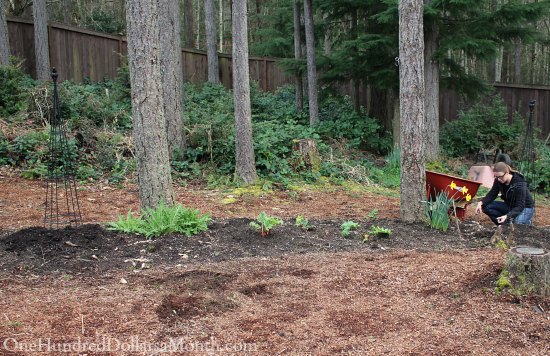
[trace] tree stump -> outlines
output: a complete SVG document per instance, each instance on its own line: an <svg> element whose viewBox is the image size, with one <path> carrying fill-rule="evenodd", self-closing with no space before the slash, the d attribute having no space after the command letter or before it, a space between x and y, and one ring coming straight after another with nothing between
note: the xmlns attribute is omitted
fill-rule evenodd
<svg viewBox="0 0 550 356"><path fill-rule="evenodd" d="M321 161L316 142L314 139L294 139L293 142L292 149L295 154L299 157L294 165L296 169L301 167L305 167L306 169L317 173L320 169L320 165Z"/></svg>
<svg viewBox="0 0 550 356"><path fill-rule="evenodd" d="M522 246L518 246L510 249L506 258L503 272L507 271L511 286L511 291L515 294L533 294L545 297L550 295L550 252L541 248Z"/></svg>

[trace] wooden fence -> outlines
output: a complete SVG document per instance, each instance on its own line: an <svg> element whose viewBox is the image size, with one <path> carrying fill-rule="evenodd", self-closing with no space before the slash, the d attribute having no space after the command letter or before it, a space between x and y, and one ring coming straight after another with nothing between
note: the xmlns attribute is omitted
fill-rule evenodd
<svg viewBox="0 0 550 356"><path fill-rule="evenodd" d="M56 23L49 23L49 45L51 66L57 68L60 80L72 80L78 82L88 79L92 81L99 81L105 78L114 78L127 53L127 45L124 37L111 35ZM509 110L509 121L517 111L526 118L529 112L528 104L530 100L536 100L535 115L535 127L539 128L544 139L550 134L550 87L531 86L508 84L495 84L495 88L502 96ZM34 35L32 21L15 18L8 18L8 26L11 54L24 60L23 67L31 76L35 77ZM250 79L259 83L260 88L266 91L272 91L285 84L293 83L293 78L285 73L277 64L277 59L249 57ZM185 80L194 83L207 82L207 57L205 52L185 48L182 52L182 61ZM456 119L458 111L466 107L466 103L455 93L450 91L442 91L440 97L440 118L442 122ZM219 53L220 79L223 85L232 88L232 64L230 55ZM360 103L366 106L368 88L363 87L359 89ZM343 92L350 92L344 88Z"/></svg>

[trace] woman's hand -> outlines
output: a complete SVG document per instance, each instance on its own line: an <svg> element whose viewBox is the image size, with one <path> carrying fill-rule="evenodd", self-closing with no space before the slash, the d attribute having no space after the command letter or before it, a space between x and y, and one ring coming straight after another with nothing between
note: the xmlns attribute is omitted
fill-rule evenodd
<svg viewBox="0 0 550 356"><path fill-rule="evenodd" d="M507 215L502 215L504 216L497 217L497 222L500 224L504 223L507 219Z"/></svg>
<svg viewBox="0 0 550 356"><path fill-rule="evenodd" d="M475 210L475 214L477 214L481 212L482 212L482 203L481 201L479 202L478 203Z"/></svg>

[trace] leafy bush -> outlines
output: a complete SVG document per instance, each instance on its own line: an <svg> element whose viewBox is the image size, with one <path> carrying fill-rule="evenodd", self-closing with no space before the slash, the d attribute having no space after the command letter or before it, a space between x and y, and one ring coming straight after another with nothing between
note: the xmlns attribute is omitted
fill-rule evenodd
<svg viewBox="0 0 550 356"><path fill-rule="evenodd" d="M261 212L255 221L250 222L249 226L259 232L262 237L267 236L275 226L281 225L283 222L281 219L267 215L265 212Z"/></svg>
<svg viewBox="0 0 550 356"><path fill-rule="evenodd" d="M168 206L162 203L155 208L146 208L140 217L136 218L132 215L130 210L125 218L119 214L118 221L108 223L108 229L129 233L135 233L143 235L148 238L159 237L159 236L174 233L181 233L188 237L208 229L208 223L212 220L208 214L201 214L197 209L185 208L180 204L173 206Z"/></svg>
<svg viewBox="0 0 550 356"><path fill-rule="evenodd" d="M320 110L320 120L317 129L321 137L342 140L346 140L348 148L366 150L382 154L386 154L391 150L392 144L392 139L390 133L384 133L380 124L377 120L369 117L364 113L359 114L354 111L348 97L344 98L329 98L322 106Z"/></svg>
<svg viewBox="0 0 550 356"><path fill-rule="evenodd" d="M452 157L462 156L478 152L480 148L489 149L501 149L505 152L512 152L516 150L524 129L523 121L517 117L509 125L507 109L500 96L492 96L478 103L466 112L459 112L458 119L444 124L441 129L440 136L440 142L443 152Z"/></svg>
<svg viewBox="0 0 550 356"><path fill-rule="evenodd" d="M296 218L295 222L295 226L301 228L301 229L306 231L311 229L312 227L309 222L309 220L301 215L298 215Z"/></svg>
<svg viewBox="0 0 550 356"><path fill-rule="evenodd" d="M25 107L28 96L27 89L35 85L35 81L31 77L24 73L21 67L21 63L13 63L6 66L0 66L0 93L0 117L7 117L15 114Z"/></svg>

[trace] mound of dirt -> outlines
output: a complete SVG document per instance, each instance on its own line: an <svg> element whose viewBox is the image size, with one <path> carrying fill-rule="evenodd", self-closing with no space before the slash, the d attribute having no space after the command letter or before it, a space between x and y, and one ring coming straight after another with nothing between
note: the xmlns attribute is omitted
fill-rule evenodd
<svg viewBox="0 0 550 356"><path fill-rule="evenodd" d="M267 237L263 238L249 226L250 219L239 218L217 220L211 223L208 230L191 238L179 235L170 235L149 241L138 235L124 234L106 230L101 225L84 225L77 228L50 230L39 227L28 228L12 233L5 233L0 239L0 270L7 272L41 274L58 273L76 275L91 275L112 270L145 269L154 265L173 265L204 261L221 261L247 257L263 257L324 252L335 252L365 250L393 250L398 249L432 251L455 249L489 247L494 228L471 221L461 222L459 227L453 225L447 232L431 229L423 224L412 224L393 219L381 219L362 221L360 228L354 231L345 239L341 234L342 220L321 220L311 221L311 228L306 230L299 228L289 221L273 230ZM550 249L550 233L546 230L528 226L515 226L513 233L515 245L526 245ZM392 230L389 235L376 236L370 231L373 226ZM505 230L505 235L510 234L509 230Z"/></svg>

